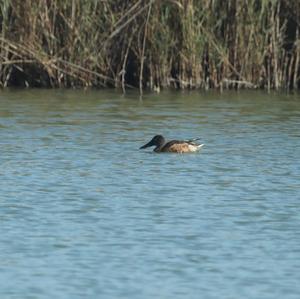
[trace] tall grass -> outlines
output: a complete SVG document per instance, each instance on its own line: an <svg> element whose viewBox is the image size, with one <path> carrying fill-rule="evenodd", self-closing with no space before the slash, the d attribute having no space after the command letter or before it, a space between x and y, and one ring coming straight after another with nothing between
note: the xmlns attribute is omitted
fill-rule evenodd
<svg viewBox="0 0 300 299"><path fill-rule="evenodd" d="M147 88L157 90L164 87L187 88L239 88L300 89L300 1L274 0L143 0L0 0L0 86L84 87L93 86L98 87L105 86L125 89L135 87L141 90Z"/></svg>

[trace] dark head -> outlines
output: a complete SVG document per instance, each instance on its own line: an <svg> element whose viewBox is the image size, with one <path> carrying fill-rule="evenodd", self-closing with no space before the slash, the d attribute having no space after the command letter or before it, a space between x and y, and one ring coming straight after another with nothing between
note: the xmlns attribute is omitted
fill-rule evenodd
<svg viewBox="0 0 300 299"><path fill-rule="evenodd" d="M145 146L140 147L140 149L142 149L153 146L156 146L156 149L160 148L164 145L165 141L164 137L161 135L157 135L153 137L151 141L144 145Z"/></svg>

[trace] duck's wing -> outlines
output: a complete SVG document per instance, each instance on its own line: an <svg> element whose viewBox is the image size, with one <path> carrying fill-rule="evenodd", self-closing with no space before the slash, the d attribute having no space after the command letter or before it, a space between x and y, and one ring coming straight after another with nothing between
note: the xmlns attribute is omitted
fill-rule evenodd
<svg viewBox="0 0 300 299"><path fill-rule="evenodd" d="M198 150L199 149L199 145L195 144L192 144L186 141L173 140L165 144L161 151L164 152L183 153L193 152Z"/></svg>
<svg viewBox="0 0 300 299"><path fill-rule="evenodd" d="M192 144L197 144L199 143L195 142L201 140L201 138L193 138L191 139L185 140L184 142Z"/></svg>
<svg viewBox="0 0 300 299"><path fill-rule="evenodd" d="M180 150L180 146L181 148L182 143L184 143L184 141L177 140L173 140L168 142L163 146L164 147L160 150L163 152L179 152Z"/></svg>

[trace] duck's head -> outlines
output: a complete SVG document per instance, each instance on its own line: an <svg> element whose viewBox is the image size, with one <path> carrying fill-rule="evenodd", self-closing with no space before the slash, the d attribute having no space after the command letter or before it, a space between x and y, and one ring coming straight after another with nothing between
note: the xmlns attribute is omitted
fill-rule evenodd
<svg viewBox="0 0 300 299"><path fill-rule="evenodd" d="M158 148L163 146L165 142L165 140L163 136L161 135L157 135L153 137L150 142L149 142L141 147L140 148L140 149L144 149L148 147L155 146Z"/></svg>

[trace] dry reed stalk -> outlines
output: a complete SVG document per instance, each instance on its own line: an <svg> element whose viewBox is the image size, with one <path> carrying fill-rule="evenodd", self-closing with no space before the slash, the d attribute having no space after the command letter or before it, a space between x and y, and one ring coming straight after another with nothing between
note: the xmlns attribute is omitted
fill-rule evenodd
<svg viewBox="0 0 300 299"><path fill-rule="evenodd" d="M270 0L229 1L217 0L117 0L95 1L74 0L70 1L20 0L3 0L0 4L0 85L5 86L17 84L35 86L73 87L80 86L106 86L127 88L134 86L142 91L145 87L158 91L161 87L190 88L238 88L295 89L300 87L300 50L299 31L300 1Z"/></svg>

